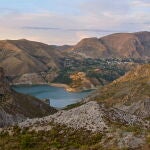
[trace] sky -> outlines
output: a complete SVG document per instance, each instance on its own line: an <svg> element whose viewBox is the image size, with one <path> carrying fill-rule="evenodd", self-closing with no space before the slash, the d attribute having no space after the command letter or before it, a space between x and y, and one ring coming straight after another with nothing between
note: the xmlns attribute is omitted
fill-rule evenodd
<svg viewBox="0 0 150 150"><path fill-rule="evenodd" d="M26 39L30 40L43 42L48 44L59 45L70 44L74 44L80 41L81 39L89 37L101 37L109 34L121 32L129 32L146 31L150 31L150 0L0 0L0 40L9 39Z"/></svg>

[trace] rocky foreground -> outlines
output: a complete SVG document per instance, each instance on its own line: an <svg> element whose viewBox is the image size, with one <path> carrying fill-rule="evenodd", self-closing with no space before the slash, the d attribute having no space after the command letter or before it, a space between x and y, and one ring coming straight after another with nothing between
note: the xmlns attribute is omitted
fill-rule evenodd
<svg viewBox="0 0 150 150"><path fill-rule="evenodd" d="M92 101L93 102L89 102L81 106L67 111L63 110L62 110L57 113L53 115L48 116L43 118L29 119L17 125L22 128L27 127L32 127L36 126L39 128L38 126L42 126L43 125L48 127L50 122L58 123L63 125L64 124L75 129L79 129L84 128L82 129L90 130L94 132L99 131L103 131L107 129L108 127L106 124L105 120L103 119L104 115L98 104L96 102Z"/></svg>
<svg viewBox="0 0 150 150"><path fill-rule="evenodd" d="M16 146L19 150L20 142L20 138L25 141L24 136L27 136L27 143L29 140L31 145L26 145L26 148L31 148L40 150L45 149L77 150L104 150L115 150L113 149L122 150L126 149L137 150L150 150L150 116L149 112L150 100L150 91L149 93L150 85L150 65L143 65L136 68L132 71L128 73L123 77L106 86L101 89L96 91L90 96L82 102L75 104L48 116L40 118L28 119L20 123L16 124L16 126L2 129L0 134L5 135L3 139L6 143L10 143L7 138L12 138L17 144ZM32 141L39 139L33 146ZM11 145L7 148L12 149ZM3 150L7 147L3 146ZM30 136L30 140L28 139ZM0 143L1 146L1 140Z"/></svg>
<svg viewBox="0 0 150 150"><path fill-rule="evenodd" d="M116 122L118 121L126 125L134 125L141 126L141 128L145 129L150 128L150 122L145 120L141 120L143 119L139 117L125 112L115 108L108 109L103 106L105 105L98 104L98 103L94 101L90 101L90 102L84 104L78 107L74 108L70 110L62 110L52 115L45 117L41 118L29 119L23 122L18 124L20 128L31 127L38 127L38 128L43 126L48 127L50 122L59 123L57 124L65 125L72 128L77 129L84 129L89 130L93 132L97 132L101 131L102 132L107 130L110 128L110 124L108 121L108 120L111 122Z"/></svg>
<svg viewBox="0 0 150 150"><path fill-rule="evenodd" d="M102 144L105 149L107 149L111 146L112 148L112 145L117 147L117 149L124 149L122 148L134 149L138 148L143 147L147 148L147 139L148 133L147 131L150 127L150 122L143 119L139 117L114 108L108 109L102 104L100 104L94 101L90 101L78 107L68 110L62 110L52 115L45 117L42 118L28 119L25 121L18 124L18 129L19 127L22 131L26 129L30 132L36 131L37 133L44 132L50 132L55 129L56 125L59 130L59 134L65 133L67 128L68 132L72 132L69 129L76 132L78 131L82 132L86 132L88 131L90 135L97 134L103 135L102 139L98 142L101 146ZM6 130L11 134L9 135L14 134L12 128L10 128Z"/></svg>

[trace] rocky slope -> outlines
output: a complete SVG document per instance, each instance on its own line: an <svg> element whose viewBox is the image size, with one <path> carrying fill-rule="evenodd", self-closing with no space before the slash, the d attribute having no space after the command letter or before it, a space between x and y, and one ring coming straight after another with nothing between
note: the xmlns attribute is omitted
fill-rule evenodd
<svg viewBox="0 0 150 150"><path fill-rule="evenodd" d="M133 125L140 126L143 128L149 128L150 126L150 122L145 120L143 120L137 116L131 114L120 110L115 108L113 108L107 109L104 105L98 104L98 103L94 101L90 101L78 107L68 110L59 111L59 112L53 115L46 117L43 118L29 119L24 122L23 122L18 125L22 128L27 127L33 127L33 129L35 125L37 126L41 126L42 124L45 126L49 126L49 123L53 121L54 123L63 125L67 125L69 127L76 129L83 129L88 130L93 132L97 132L101 131L102 132L109 131L109 130L111 127L111 122L117 122L122 123L125 125ZM107 120L108 118L109 122Z"/></svg>
<svg viewBox="0 0 150 150"><path fill-rule="evenodd" d="M9 87L9 83L7 81L5 77L4 72L2 68L0 68L0 127L5 126L11 125L18 122L25 120L26 118L30 118L39 117L45 116L56 112L56 110L43 102L35 98L21 94L15 92Z"/></svg>
<svg viewBox="0 0 150 150"><path fill-rule="evenodd" d="M149 45L150 39L150 32L139 32L135 33L118 33L110 35L100 38L89 38L81 40L80 42L68 51L70 54L74 53L79 55L83 57L90 58L112 57L132 57L136 58L141 57L150 57L150 43Z"/></svg>
<svg viewBox="0 0 150 150"><path fill-rule="evenodd" d="M135 69L128 73L124 76L116 80L110 84L106 86L100 90L97 90L95 93L95 97L91 99L96 99L97 101L105 103L108 107L112 107L112 106L119 109L141 117L144 118L149 118L150 116L150 91L150 64L146 64L148 65L142 65L135 68Z"/></svg>
<svg viewBox="0 0 150 150"><path fill-rule="evenodd" d="M66 149L70 150L75 149L79 150L83 149L94 150L104 149L105 150L109 149L111 150L115 149L120 150L125 149L129 149L148 150L150 145L149 140L149 134L148 130L150 127L150 122L139 117L115 108L108 109L102 104L100 104L95 101L91 101L69 110L62 110L55 114L42 118L29 119L23 122L19 123L17 128L11 128L1 131L2 133L9 132L10 136L5 139L5 136L1 138L9 144L11 143L7 140L12 137L13 137L14 141L18 143L15 148L20 146L20 144L17 139L17 136L21 137L26 135L30 135L30 141L28 140L31 144L35 139L40 138L41 143L37 141L34 145L38 147L36 149L42 150L42 148L46 148L48 145L49 149L58 149ZM32 149L36 148L31 146L30 148Z"/></svg>

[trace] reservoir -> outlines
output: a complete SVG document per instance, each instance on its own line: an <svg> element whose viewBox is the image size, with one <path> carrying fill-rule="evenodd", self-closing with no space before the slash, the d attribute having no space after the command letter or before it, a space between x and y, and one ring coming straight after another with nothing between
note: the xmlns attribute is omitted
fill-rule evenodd
<svg viewBox="0 0 150 150"><path fill-rule="evenodd" d="M21 93L33 96L38 98L42 100L43 99L50 99L50 105L57 108L62 108L68 105L78 102L82 99L89 95L92 91L86 91L74 93L67 92L65 89L57 87L53 87L48 85L36 85L30 86L24 85L21 85L17 86L13 86L13 89L18 92Z"/></svg>

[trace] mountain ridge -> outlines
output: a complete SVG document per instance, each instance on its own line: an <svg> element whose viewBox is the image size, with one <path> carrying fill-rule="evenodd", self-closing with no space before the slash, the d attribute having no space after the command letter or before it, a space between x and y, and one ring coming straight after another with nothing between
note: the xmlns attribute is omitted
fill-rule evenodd
<svg viewBox="0 0 150 150"><path fill-rule="evenodd" d="M135 58L142 57L150 57L150 51L149 53L150 44L149 46L150 36L150 32L146 31L141 31L143 32L127 33L116 33L99 38L86 38L82 40L71 49L70 51L78 54L84 57L94 58L103 57L137 57Z"/></svg>
<svg viewBox="0 0 150 150"><path fill-rule="evenodd" d="M88 38L81 40L78 44L74 46L64 45L62 46L50 45L39 42L26 40L27 39L13 40L4 40L0 41L0 66L4 68L7 75L12 83L13 84L47 84L52 82L56 79L60 78L62 72L66 69L71 68L77 72L82 72L75 63L80 63L84 60L91 58L91 63L95 64L94 63L95 59L106 59L105 63L107 64L107 58L112 58L122 59L127 58L143 59L145 60L150 58L150 32L138 32L134 33L119 33L113 34L99 38ZM107 65L108 73L107 75L111 73L109 69L109 65ZM123 63L121 61L117 62L119 67L119 63ZM70 80L69 76L65 79ZM95 65L96 68L102 69ZM100 72L97 76L101 76Z"/></svg>

